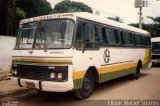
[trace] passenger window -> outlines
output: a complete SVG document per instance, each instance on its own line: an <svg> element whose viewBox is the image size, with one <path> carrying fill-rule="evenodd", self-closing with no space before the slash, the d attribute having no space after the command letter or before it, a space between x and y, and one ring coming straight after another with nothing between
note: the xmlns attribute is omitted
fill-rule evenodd
<svg viewBox="0 0 160 106"><path fill-rule="evenodd" d="M135 45L138 46L142 46L143 44L142 36L140 35L135 35Z"/></svg>
<svg viewBox="0 0 160 106"><path fill-rule="evenodd" d="M106 28L104 27L102 27L102 32L103 42L108 43L106 31Z"/></svg>
<svg viewBox="0 0 160 106"><path fill-rule="evenodd" d="M102 43L104 43L103 39L102 26L98 25L96 25L97 29L98 36L99 42L100 43L104 44Z"/></svg>
<svg viewBox="0 0 160 106"><path fill-rule="evenodd" d="M118 42L118 31L114 29L110 28L106 28L106 30L107 40L109 44L117 44Z"/></svg>
<svg viewBox="0 0 160 106"><path fill-rule="evenodd" d="M76 36L75 45L76 49L84 49L84 42L83 29L82 31L83 27L83 23L79 22L78 23Z"/></svg>
<svg viewBox="0 0 160 106"><path fill-rule="evenodd" d="M84 24L83 27L84 32L83 33L85 37L85 45L86 49L98 49L99 47L98 38L97 27L93 24Z"/></svg>
<svg viewBox="0 0 160 106"><path fill-rule="evenodd" d="M131 33L122 31L121 34L122 43L128 45L132 45L133 44L133 40L132 35Z"/></svg>
<svg viewBox="0 0 160 106"><path fill-rule="evenodd" d="M151 46L151 41L150 37L143 37L144 45L144 46L149 47Z"/></svg>

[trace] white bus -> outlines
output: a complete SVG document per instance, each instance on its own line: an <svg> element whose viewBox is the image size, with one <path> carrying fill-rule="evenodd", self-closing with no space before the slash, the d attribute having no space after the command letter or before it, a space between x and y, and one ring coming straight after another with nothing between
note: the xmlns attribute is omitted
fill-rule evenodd
<svg viewBox="0 0 160 106"><path fill-rule="evenodd" d="M152 46L152 64L153 66L157 64L157 65L160 64L160 37L153 37L155 38L151 38Z"/></svg>
<svg viewBox="0 0 160 106"><path fill-rule="evenodd" d="M120 77L131 74L133 75L135 79L139 78L141 69L145 69L149 64L151 60L151 47L150 34L146 31L142 30L120 23L88 13L82 12L75 13L69 13L48 15L27 19L22 20L20 23L19 33L17 37L16 45L14 51L12 59L13 63L12 68L12 79L15 83L21 87L34 88L41 91L59 92L74 91L75 96L80 99L84 99L89 97L93 90L95 82L101 83L107 81Z"/></svg>

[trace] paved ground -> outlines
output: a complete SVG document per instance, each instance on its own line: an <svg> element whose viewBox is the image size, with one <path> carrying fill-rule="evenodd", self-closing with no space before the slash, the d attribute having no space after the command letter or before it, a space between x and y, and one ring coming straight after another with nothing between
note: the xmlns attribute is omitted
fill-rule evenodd
<svg viewBox="0 0 160 106"><path fill-rule="evenodd" d="M0 99L3 101L7 101L7 100L11 101L14 100L15 104L18 104L18 106L53 106L57 105L66 106L87 106L92 105L90 106L95 106L103 104L105 106L107 106L107 100L160 100L160 68L150 68L152 69L148 69L144 72L142 74L141 78L137 80L132 80L127 77L129 76L125 77L119 78L105 83L97 85L95 90L94 91L92 96L86 100L80 101L75 99L71 92L63 93L46 93L48 92L43 93L39 93L33 89L31 93L25 93L15 94L9 95L3 98ZM0 85L1 86L2 86L1 82ZM3 86L5 85L4 83Z"/></svg>

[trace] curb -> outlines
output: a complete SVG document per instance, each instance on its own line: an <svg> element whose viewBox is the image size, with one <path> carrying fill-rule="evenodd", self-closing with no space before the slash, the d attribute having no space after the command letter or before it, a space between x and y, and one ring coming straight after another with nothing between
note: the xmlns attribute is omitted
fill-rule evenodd
<svg viewBox="0 0 160 106"><path fill-rule="evenodd" d="M4 98L3 97L11 95L16 95L14 94L19 95L24 93L28 93L35 90L31 89L17 89L19 90L14 90L2 92L0 92L0 98Z"/></svg>

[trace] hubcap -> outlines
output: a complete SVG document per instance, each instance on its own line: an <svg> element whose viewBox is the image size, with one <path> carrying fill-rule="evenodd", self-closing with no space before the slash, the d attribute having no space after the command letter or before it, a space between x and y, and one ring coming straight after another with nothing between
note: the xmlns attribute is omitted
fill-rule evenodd
<svg viewBox="0 0 160 106"><path fill-rule="evenodd" d="M91 86L91 81L87 78L85 78L84 81L84 88L85 90L89 90Z"/></svg>

